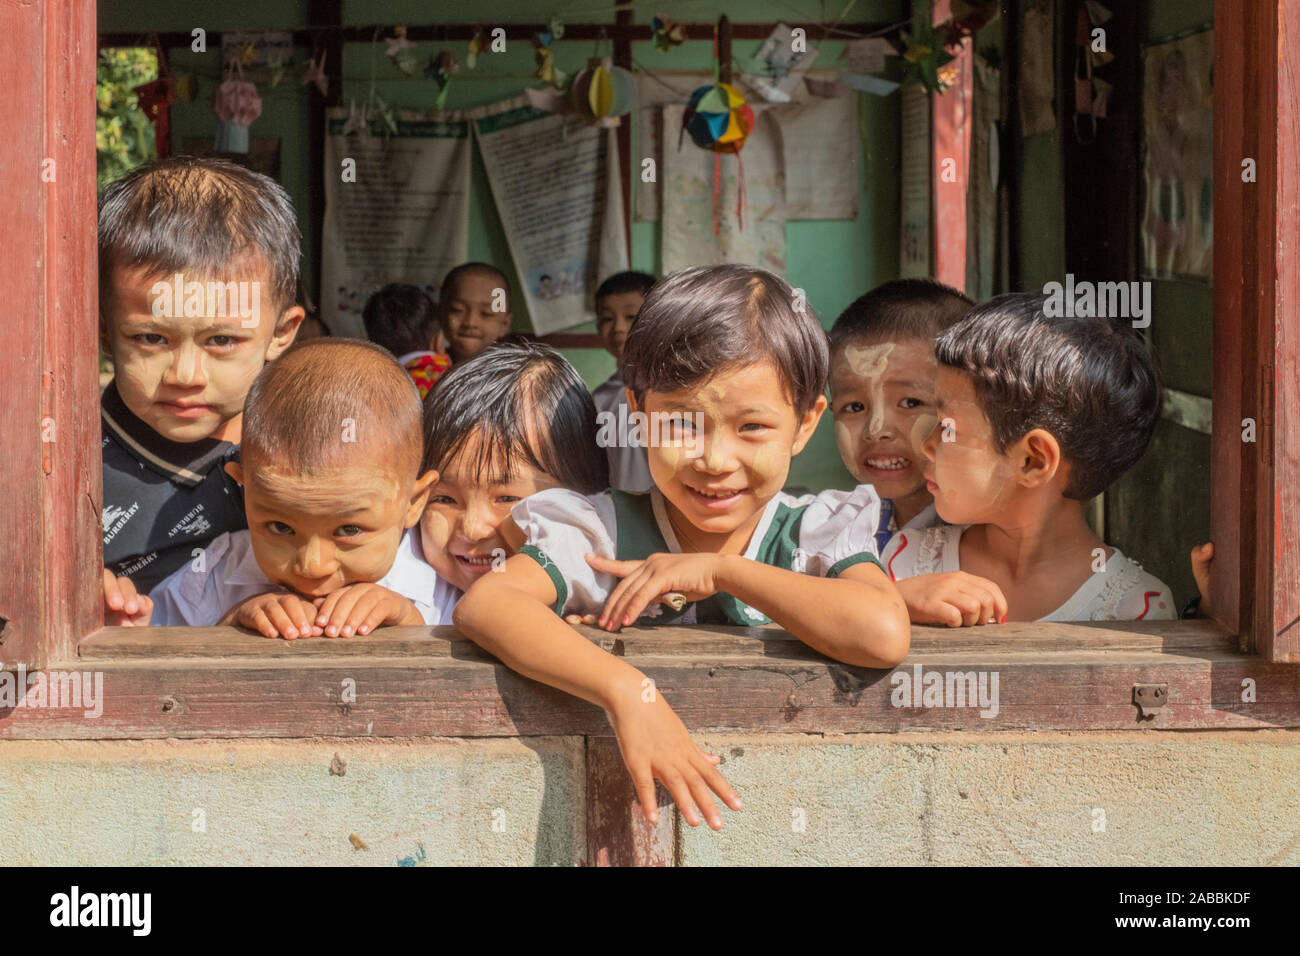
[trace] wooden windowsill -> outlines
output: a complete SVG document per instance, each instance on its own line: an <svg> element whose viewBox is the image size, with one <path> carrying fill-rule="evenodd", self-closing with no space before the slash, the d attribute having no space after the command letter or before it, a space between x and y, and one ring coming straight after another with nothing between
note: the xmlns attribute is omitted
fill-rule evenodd
<svg viewBox="0 0 1300 956"><path fill-rule="evenodd" d="M1212 729L1300 726L1300 669L1237 653L1235 639L1212 622L1200 620L1135 624L1011 624L956 630L915 626L909 658L894 673L833 663L780 629L684 627L627 630L617 636L584 628L588 636L648 674L692 731L840 733L960 730ZM103 715L88 720L78 708L0 708L0 738L335 737L610 735L606 717L592 705L516 675L450 628L387 628L366 638L273 641L235 628L104 628L81 641L77 660L47 669L103 672ZM920 671L997 674L998 713L982 717L980 706L895 707L897 671L912 679ZM1140 720L1132 697L1135 683L1167 684L1168 702L1150 719ZM1241 700L1245 679L1254 681L1254 702ZM349 680L355 683L355 702L342 700Z"/></svg>

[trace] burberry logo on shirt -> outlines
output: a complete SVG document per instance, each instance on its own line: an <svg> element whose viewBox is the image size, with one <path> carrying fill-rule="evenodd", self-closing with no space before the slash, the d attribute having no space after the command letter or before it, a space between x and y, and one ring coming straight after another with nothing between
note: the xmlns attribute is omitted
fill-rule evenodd
<svg viewBox="0 0 1300 956"><path fill-rule="evenodd" d="M139 502L134 502L128 510L117 506L104 507L102 516L103 538L103 545L108 545L137 512L139 508Z"/></svg>
<svg viewBox="0 0 1300 956"><path fill-rule="evenodd" d="M202 515L204 505L200 504L187 513L178 523L169 530L168 537L173 539L179 532L193 536L203 534L211 529L211 524L206 517Z"/></svg>

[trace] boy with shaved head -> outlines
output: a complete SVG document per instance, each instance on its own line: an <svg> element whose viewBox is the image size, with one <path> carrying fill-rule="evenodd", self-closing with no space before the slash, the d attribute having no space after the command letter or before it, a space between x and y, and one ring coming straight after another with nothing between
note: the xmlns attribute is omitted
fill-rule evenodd
<svg viewBox="0 0 1300 956"><path fill-rule="evenodd" d="M221 535L199 557L164 581L151 595L155 603L154 625L242 625L270 637L352 636L386 625L449 624L457 592L425 561L415 528L437 473L422 473L422 408L414 384L388 352L370 343L344 339L319 339L290 348L254 381L245 406L240 462L226 465L228 474L243 486L248 530Z"/></svg>

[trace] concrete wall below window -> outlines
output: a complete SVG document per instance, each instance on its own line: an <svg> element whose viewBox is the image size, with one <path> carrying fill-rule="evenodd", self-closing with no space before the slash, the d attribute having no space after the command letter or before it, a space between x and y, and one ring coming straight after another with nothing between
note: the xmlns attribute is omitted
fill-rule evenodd
<svg viewBox="0 0 1300 956"><path fill-rule="evenodd" d="M699 736L700 744L724 757L723 771L746 801L743 813L728 813L722 833L680 826L677 861L693 865L843 864L1176 865L1300 864L1300 730L1231 732L997 733ZM72 741L0 742L0 865L239 864L413 865L428 864L575 865L586 861L587 793L583 737L517 739Z"/></svg>

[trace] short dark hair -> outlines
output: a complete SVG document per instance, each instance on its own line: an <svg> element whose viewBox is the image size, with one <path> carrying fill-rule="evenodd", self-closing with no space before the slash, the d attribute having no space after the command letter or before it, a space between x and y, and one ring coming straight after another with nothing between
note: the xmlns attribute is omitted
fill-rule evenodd
<svg viewBox="0 0 1300 956"><path fill-rule="evenodd" d="M421 408L419 394L412 380L386 349L365 340L329 337L294 344L259 373L246 396L240 445L245 462L253 457L278 461L306 471L350 460L356 453L415 478L422 451Z"/></svg>
<svg viewBox="0 0 1300 956"><path fill-rule="evenodd" d="M654 276L644 272L631 270L616 273L606 278L597 288L594 299L598 307L601 299L610 296L636 292L645 297L657 281Z"/></svg>
<svg viewBox="0 0 1300 956"><path fill-rule="evenodd" d="M509 280L503 271L497 267L489 263L475 261L461 264L450 270L444 278L439 291L439 307L444 309L455 294L458 282L462 276L475 272L484 272L494 275L500 279L501 286L506 292L507 302L510 298Z"/></svg>
<svg viewBox="0 0 1300 956"><path fill-rule="evenodd" d="M234 264L251 254L266 263L278 314L294 303L299 272L300 234L292 202L283 187L268 177L226 160L178 155L137 168L104 188L98 203L99 278L101 303L106 302L113 272L119 268L144 268L157 275L196 269L217 276L226 275Z"/></svg>
<svg viewBox="0 0 1300 956"><path fill-rule="evenodd" d="M829 333L831 348L835 352L847 344L864 340L919 339L931 341L961 318L975 303L956 289L932 279L911 278L894 280L882 284L854 300L837 318Z"/></svg>
<svg viewBox="0 0 1300 956"><path fill-rule="evenodd" d="M1124 320L1105 318L1046 318L1042 311L1048 296L1037 292L1001 295L975 308L938 338L935 353L940 364L972 375L975 394L992 426L995 445L1000 453L1035 427L1045 429L1057 439L1072 469L1065 497L1086 501L1103 491L1143 456L1161 416L1162 393L1158 367L1145 340Z"/></svg>
<svg viewBox="0 0 1300 956"><path fill-rule="evenodd" d="M770 358L777 366L788 397L801 416L810 410L825 390L828 368L827 338L810 306L783 279L763 269L738 264L689 268L669 275L655 285L646 298L625 342L622 364L624 380L639 400L650 390L668 392L703 382L724 370Z"/></svg>
<svg viewBox="0 0 1300 956"><path fill-rule="evenodd" d="M414 285L394 283L384 286L368 298L363 310L363 322L369 339L397 356L413 352L428 350L437 325L435 306L426 294Z"/></svg>
<svg viewBox="0 0 1300 956"><path fill-rule="evenodd" d="M607 455L597 444L596 409L586 385L574 367L556 349L538 342L495 344L468 362L458 363L438 379L425 398L423 415L425 444L422 471L442 469L462 451L475 434L482 437L474 467L478 480L502 484L512 479L512 462L522 460L553 477L564 487L589 495L605 490L609 484ZM534 441L535 434L547 436L544 440Z"/></svg>

